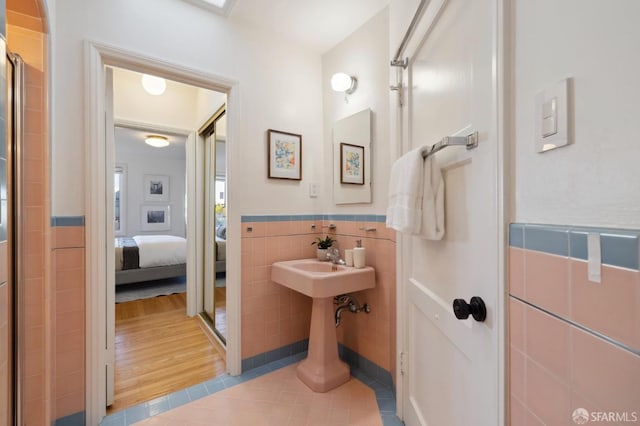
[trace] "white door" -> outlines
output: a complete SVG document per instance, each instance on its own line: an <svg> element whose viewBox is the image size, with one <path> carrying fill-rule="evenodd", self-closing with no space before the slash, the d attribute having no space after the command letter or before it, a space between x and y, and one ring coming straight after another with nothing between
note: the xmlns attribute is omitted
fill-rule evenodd
<svg viewBox="0 0 640 426"><path fill-rule="evenodd" d="M465 425L490 426L499 425L503 418L501 374L502 314L503 223L501 186L502 166L500 158L495 60L497 53L497 0L431 0L403 56L409 56L409 64L402 76L408 90L402 113L403 127L403 151L435 143L446 136L465 136L475 131L479 132L479 146L473 150L452 146L434 154L441 166L445 187L445 235L441 241L429 241L413 237L402 237L399 249L400 287L399 334L401 339L402 389L399 399L400 412L407 425L460 426ZM478 322L473 319L459 320L454 316L452 304L457 297L468 302L473 295L482 298L487 308L486 321Z"/></svg>

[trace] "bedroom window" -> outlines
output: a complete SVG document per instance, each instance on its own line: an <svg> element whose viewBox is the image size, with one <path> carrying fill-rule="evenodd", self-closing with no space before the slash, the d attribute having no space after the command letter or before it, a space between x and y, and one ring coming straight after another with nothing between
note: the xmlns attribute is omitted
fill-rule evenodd
<svg viewBox="0 0 640 426"><path fill-rule="evenodd" d="M116 166L114 173L114 231L116 236L125 235L125 221L124 219L126 210L125 183L125 179L126 175L124 166Z"/></svg>

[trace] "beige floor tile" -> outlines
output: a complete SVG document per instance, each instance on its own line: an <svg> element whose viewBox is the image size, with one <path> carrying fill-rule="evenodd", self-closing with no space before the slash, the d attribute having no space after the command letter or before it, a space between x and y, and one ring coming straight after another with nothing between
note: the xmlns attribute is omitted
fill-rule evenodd
<svg viewBox="0 0 640 426"><path fill-rule="evenodd" d="M206 397L135 424L142 426L161 426L173 424L178 420L182 426L194 426L206 424L212 426L273 426L277 425L338 426L382 426L382 420L379 414L374 391L354 378L340 387L323 394L313 392L296 378L296 365L292 365Z"/></svg>

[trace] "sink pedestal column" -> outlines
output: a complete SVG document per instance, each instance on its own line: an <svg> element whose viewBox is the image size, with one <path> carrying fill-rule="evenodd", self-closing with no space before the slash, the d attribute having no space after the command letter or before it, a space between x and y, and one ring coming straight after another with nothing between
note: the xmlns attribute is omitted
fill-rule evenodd
<svg viewBox="0 0 640 426"><path fill-rule="evenodd" d="M297 366L297 377L314 391L323 393L335 388L350 380L350 370L348 365L339 359L333 307L333 297L326 298L313 298L312 312L310 329L308 357Z"/></svg>

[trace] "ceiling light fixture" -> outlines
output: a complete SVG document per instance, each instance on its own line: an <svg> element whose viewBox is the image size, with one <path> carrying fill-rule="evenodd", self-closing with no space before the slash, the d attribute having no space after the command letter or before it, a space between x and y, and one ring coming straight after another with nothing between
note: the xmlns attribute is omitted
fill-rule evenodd
<svg viewBox="0 0 640 426"><path fill-rule="evenodd" d="M151 146L158 148L166 147L170 144L167 137L158 135L148 135L145 139L145 143Z"/></svg>
<svg viewBox="0 0 640 426"><path fill-rule="evenodd" d="M151 94L156 96L161 95L165 92L166 88L166 79L146 74L143 74L141 81L143 87L147 93Z"/></svg>
<svg viewBox="0 0 640 426"><path fill-rule="evenodd" d="M357 79L354 77L342 72L334 73L331 79L331 86L334 91L339 92L345 92L345 102L348 102L347 95L350 95L354 93L357 87Z"/></svg>

